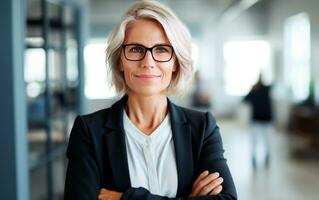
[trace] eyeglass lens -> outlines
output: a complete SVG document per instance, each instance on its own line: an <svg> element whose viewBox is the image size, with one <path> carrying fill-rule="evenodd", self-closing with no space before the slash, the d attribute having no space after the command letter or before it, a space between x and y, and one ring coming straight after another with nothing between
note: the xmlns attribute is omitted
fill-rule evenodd
<svg viewBox="0 0 319 200"><path fill-rule="evenodd" d="M134 44L130 45L125 45L124 48L125 52L124 52L127 59L130 60L136 61L141 60L144 58L147 51L148 50L150 50L152 54L154 60L162 62L165 62L170 60L172 56L173 50L173 49L171 46L167 45L157 45L151 48L147 48L141 45L137 45Z"/></svg>

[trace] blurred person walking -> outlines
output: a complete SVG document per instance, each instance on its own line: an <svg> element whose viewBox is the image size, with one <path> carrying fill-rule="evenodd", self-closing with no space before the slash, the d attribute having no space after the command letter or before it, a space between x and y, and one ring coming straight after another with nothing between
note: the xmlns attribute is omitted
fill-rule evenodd
<svg viewBox="0 0 319 200"><path fill-rule="evenodd" d="M263 160L266 167L268 169L270 161L270 136L272 128L272 120L273 120L270 94L271 86L266 86L263 82L261 76L260 76L258 81L252 88L248 94L244 97L244 101L250 104L252 112L251 121L251 129L252 135L251 139L252 161L253 168L256 169L258 160L258 151L260 147L263 147L265 153L264 154Z"/></svg>

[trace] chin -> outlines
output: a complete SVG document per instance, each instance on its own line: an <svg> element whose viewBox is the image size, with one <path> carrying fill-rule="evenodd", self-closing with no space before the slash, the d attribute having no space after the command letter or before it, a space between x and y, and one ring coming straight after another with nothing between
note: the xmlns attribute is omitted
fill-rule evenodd
<svg viewBox="0 0 319 200"><path fill-rule="evenodd" d="M166 94L165 89L160 88L156 87L152 86L154 87L142 87L144 86L138 88L134 88L134 90L132 90L133 93L145 96L150 96L157 95Z"/></svg>

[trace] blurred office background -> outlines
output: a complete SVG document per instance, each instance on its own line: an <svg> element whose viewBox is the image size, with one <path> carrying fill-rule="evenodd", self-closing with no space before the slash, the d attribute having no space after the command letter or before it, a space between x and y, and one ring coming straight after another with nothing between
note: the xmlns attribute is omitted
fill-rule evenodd
<svg viewBox="0 0 319 200"><path fill-rule="evenodd" d="M194 56L196 71L196 77L189 94L184 97L170 97L177 103L184 106L212 112L218 120L224 142L225 153L237 187L239 199L246 200L313 200L319 197L319 55L319 0L163 0L162 2L172 8L190 29L193 39ZM76 115L89 113L109 106L119 97L109 83L105 65L106 37L124 12L134 1L123 0L0 0L0 87L1 91L0 106L0 199L24 199L41 200L62 199L66 166L65 152L69 133ZM249 104L243 103L243 99L257 81L261 73L265 85L271 85L271 99L273 111L273 126L270 139L270 160L269 167L264 166L262 158L258 160L257 167L253 168L251 160L251 108ZM266 151L261 150L257 153L261 155Z"/></svg>

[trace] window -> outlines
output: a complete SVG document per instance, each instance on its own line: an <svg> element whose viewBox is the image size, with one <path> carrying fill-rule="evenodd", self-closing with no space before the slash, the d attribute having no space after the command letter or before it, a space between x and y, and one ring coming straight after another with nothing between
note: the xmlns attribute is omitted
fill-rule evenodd
<svg viewBox="0 0 319 200"><path fill-rule="evenodd" d="M225 90L227 94L237 96L242 96L247 94L251 88L257 81L261 72L263 73L263 77L266 82L267 83L271 82L272 76L270 65L270 46L267 41L259 40L252 40L250 41L233 41L227 42L224 46L223 52L225 61L225 69L224 74L225 86Z"/></svg>
<svg viewBox="0 0 319 200"><path fill-rule="evenodd" d="M295 102L303 101L309 96L310 73L310 27L309 16L305 13L301 13L290 17L285 21L284 32L284 74L286 83L290 86L292 94L293 100Z"/></svg>
<svg viewBox="0 0 319 200"><path fill-rule="evenodd" d="M26 82L44 82L45 80L45 53L43 49L41 48L34 48L32 49L27 49L25 52L25 69L24 78Z"/></svg>
<svg viewBox="0 0 319 200"><path fill-rule="evenodd" d="M114 97L116 94L115 88L110 86L110 80L106 79L110 76L107 76L105 58L106 45L106 41L102 40L92 40L85 48L85 96L90 99L104 99Z"/></svg>
<svg viewBox="0 0 319 200"><path fill-rule="evenodd" d="M33 98L34 98L40 95L44 90L44 83L46 74L45 73L45 53L43 49L41 48L34 48L32 49L26 49L25 54L24 79L26 83L26 88L27 96Z"/></svg>

